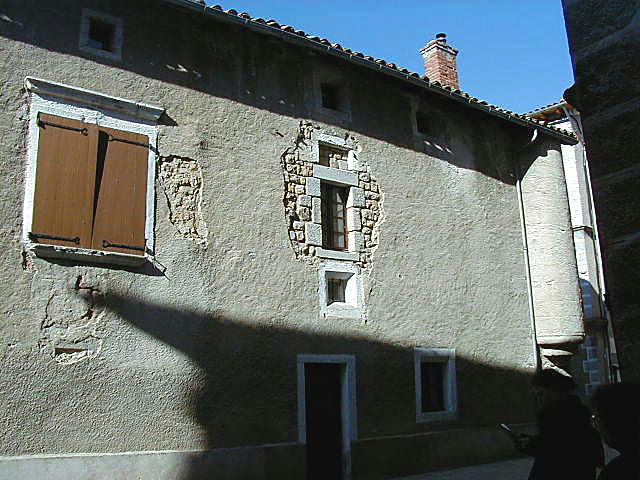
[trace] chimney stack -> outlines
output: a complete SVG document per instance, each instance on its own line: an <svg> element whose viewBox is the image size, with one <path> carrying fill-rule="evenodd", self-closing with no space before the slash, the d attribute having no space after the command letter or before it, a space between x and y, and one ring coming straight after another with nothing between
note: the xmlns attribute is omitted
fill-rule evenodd
<svg viewBox="0 0 640 480"><path fill-rule="evenodd" d="M446 33L438 33L435 38L420 50L424 60L425 75L432 81L437 81L446 86L451 86L452 88L459 89L458 76L456 58L458 51L447 44Z"/></svg>

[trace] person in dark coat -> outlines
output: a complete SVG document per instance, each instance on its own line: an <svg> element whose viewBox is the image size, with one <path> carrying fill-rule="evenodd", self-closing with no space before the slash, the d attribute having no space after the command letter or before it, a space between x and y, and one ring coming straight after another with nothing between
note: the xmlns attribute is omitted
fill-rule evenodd
<svg viewBox="0 0 640 480"><path fill-rule="evenodd" d="M602 443L597 432L592 426L590 410L574 395L569 392L575 388L575 384L571 378L553 370L545 369L535 375L532 382L539 410L537 415L538 433L533 436L521 434L513 438L517 449L535 458L528 480L566 480L570 479L583 480L596 480L596 467L601 467L604 463L604 452Z"/></svg>
<svg viewBox="0 0 640 480"><path fill-rule="evenodd" d="M609 446L619 451L620 455L608 463L600 473L598 480L640 480L640 385L632 383L619 383L602 386L594 393L593 402L595 407L597 424L604 440Z"/></svg>

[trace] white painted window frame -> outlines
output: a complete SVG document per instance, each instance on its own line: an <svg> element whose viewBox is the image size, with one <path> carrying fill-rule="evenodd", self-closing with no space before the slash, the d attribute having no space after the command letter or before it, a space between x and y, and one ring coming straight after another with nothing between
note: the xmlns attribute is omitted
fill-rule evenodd
<svg viewBox="0 0 640 480"><path fill-rule="evenodd" d="M297 395L298 417L298 443L306 446L306 417L305 380L304 367L305 363L334 363L344 365L341 387L342 391L341 406L343 448L342 452L344 461L343 470L345 480L350 480L352 472L351 451L351 443L357 440L356 365L356 355L312 354L298 354L297 359Z"/></svg>
<svg viewBox="0 0 640 480"><path fill-rule="evenodd" d="M79 49L84 52L100 57L116 61L121 61L123 40L123 19L87 8L83 8L82 12L80 28ZM110 52L105 50L95 48L90 46L89 41L90 23L92 19L100 22L112 25L114 27L113 42L114 51Z"/></svg>
<svg viewBox="0 0 640 480"><path fill-rule="evenodd" d="M457 416L457 395L456 372L456 358L455 349L441 348L419 348L414 349L415 394L416 402L416 423L456 420ZM425 360L444 364L443 389L445 410L438 412L422 412L421 364Z"/></svg>
<svg viewBox="0 0 640 480"><path fill-rule="evenodd" d="M363 314L364 296L362 276L360 270L355 264L348 262L327 261L320 264L319 273L319 297L321 314L326 317L353 318L361 318ZM328 278L339 278L347 281L345 296L345 302L335 302L328 305Z"/></svg>
<svg viewBox="0 0 640 480"><path fill-rule="evenodd" d="M25 176L25 193L23 207L23 225L22 240L26 248L41 257L69 259L92 263L114 264L135 266L153 259L154 241L155 178L157 155L157 122L164 109L160 107L140 103L84 89L28 76L25 80L25 88L30 94L29 125L27 143L27 156ZM29 233L32 227L39 138L38 117L40 113L50 114L104 127L146 135L149 139L149 149L147 171L147 187L145 233L146 242L144 255L136 255L124 253L73 247L41 244L30 240Z"/></svg>

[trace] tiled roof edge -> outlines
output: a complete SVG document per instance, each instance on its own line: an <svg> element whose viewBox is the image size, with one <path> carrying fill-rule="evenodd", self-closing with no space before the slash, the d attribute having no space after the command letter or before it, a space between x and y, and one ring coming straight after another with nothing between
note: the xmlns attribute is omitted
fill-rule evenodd
<svg viewBox="0 0 640 480"><path fill-rule="evenodd" d="M568 131L547 125L542 121L492 105L487 102L476 98L465 92L447 86L443 86L438 82L431 82L428 78L381 59L377 59L349 49L323 38L311 35L287 25L281 25L274 20L266 20L252 17L246 12L239 13L235 10L231 9L225 11L219 5L207 6L198 0L161 0L166 3L187 8L224 22L240 25L257 32L277 36L289 42L326 53L351 62L358 65L398 78L416 86L447 97L476 109L519 125L531 128L537 128L543 133L569 144L577 143L576 138Z"/></svg>

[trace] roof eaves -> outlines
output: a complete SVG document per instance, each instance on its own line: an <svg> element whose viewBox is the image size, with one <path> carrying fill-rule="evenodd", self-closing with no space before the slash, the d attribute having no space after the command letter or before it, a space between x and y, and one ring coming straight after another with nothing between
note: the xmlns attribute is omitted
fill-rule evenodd
<svg viewBox="0 0 640 480"><path fill-rule="evenodd" d="M240 13L232 9L225 11L219 5L207 6L197 0L163 0L163 2L201 12L204 15L224 22L243 26L257 32L279 37L289 42L343 59L355 64L398 78L416 86L447 97L480 111L528 128L537 128L544 133L565 143L573 144L577 143L577 139L568 131L548 125L541 121L529 117L525 114L520 114L495 106L471 96L467 93L447 86L443 86L437 81L431 81L426 77L384 60L371 57L344 47L336 43L332 43L326 39L311 35L287 25L281 25L274 20L264 20L260 18L254 18L245 12Z"/></svg>

